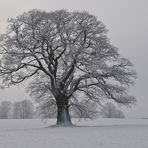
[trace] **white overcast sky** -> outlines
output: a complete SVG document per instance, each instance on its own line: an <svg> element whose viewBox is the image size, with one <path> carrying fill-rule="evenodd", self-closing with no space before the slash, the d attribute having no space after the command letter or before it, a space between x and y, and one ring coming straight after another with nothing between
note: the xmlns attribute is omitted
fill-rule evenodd
<svg viewBox="0 0 148 148"><path fill-rule="evenodd" d="M66 9L71 11L76 10L85 10L93 14L106 25L109 30L108 35L111 41L115 46L119 48L120 53L125 57L129 58L133 63L138 74L138 78L134 87L131 88L131 92L137 99L137 105L132 107L132 108L125 111L127 117L148 117L148 99L147 95L148 89L147 84L148 86L148 0L0 0L0 33L4 33L7 25L7 17L14 17L20 14L29 10L37 8L42 10L51 11L61 9ZM19 88L12 87L4 91L0 90L0 100L16 100L27 99L30 97L24 93L24 88L17 89Z"/></svg>

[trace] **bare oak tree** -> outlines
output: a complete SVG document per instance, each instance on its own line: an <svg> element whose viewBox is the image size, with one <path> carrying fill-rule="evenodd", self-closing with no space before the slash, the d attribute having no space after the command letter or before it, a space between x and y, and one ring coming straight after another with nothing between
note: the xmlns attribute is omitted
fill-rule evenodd
<svg viewBox="0 0 148 148"><path fill-rule="evenodd" d="M30 85L31 94L37 95L38 97L49 96L49 106L55 104L57 108L57 125L72 125L69 113L69 109L73 106L83 115L85 114L85 110L87 111L85 104L94 102L97 104L101 104L101 99L112 99L119 103L127 105L135 103L135 98L128 95L127 91L128 87L133 83L135 76L135 72L133 71L131 62L127 58L122 58L118 52L118 49L111 44L106 35L107 30L106 30L105 25L94 16L86 12L68 12L64 10L49 12L44 12L37 10L32 10L17 17L8 20L9 25L5 34L1 35L0 44L0 52L2 57L0 63L0 75L5 86L16 85L25 81L31 77L32 82ZM34 92L38 92L41 91L38 95Z"/></svg>

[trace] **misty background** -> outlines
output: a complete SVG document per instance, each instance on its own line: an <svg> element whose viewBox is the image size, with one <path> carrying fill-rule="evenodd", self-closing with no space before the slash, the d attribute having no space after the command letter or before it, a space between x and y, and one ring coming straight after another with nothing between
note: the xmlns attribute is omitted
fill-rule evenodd
<svg viewBox="0 0 148 148"><path fill-rule="evenodd" d="M122 108L126 116L132 118L136 117L137 118L148 117L148 107L147 109L148 101L147 93L148 73L148 69L147 65L148 61L148 17L148 10L147 8L148 4L148 0L86 0L51 0L3 0L5 1L0 0L0 33L4 33L7 26L7 19L11 17L15 17L23 13L35 8L47 11L52 11L62 9L66 9L70 11L81 11L85 10L94 15L98 17L98 19L102 21L106 26L109 31L108 36L110 39L112 44L119 48L119 52L122 56L130 59L134 65L134 68L138 75L135 85L128 91L137 98L137 104L128 110L125 106ZM0 101L5 100L15 101L27 99L31 99L29 95L25 91L25 85L20 85L20 88L16 87L12 87L8 89L4 90L0 90Z"/></svg>

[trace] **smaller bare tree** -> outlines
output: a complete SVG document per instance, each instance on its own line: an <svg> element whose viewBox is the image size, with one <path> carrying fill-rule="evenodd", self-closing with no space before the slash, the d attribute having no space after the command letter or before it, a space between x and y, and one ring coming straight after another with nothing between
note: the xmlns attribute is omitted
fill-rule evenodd
<svg viewBox="0 0 148 148"><path fill-rule="evenodd" d="M3 119L8 119L10 114L12 105L10 101L2 101L0 105L0 118Z"/></svg>
<svg viewBox="0 0 148 148"><path fill-rule="evenodd" d="M34 111L32 102L28 100L22 100L24 101L16 102L14 103L13 118L18 119L26 119L33 118Z"/></svg>
<svg viewBox="0 0 148 148"><path fill-rule="evenodd" d="M113 103L109 102L108 103L107 102L101 110L100 113L103 118L125 118L124 113L119 109L117 109L117 108Z"/></svg>

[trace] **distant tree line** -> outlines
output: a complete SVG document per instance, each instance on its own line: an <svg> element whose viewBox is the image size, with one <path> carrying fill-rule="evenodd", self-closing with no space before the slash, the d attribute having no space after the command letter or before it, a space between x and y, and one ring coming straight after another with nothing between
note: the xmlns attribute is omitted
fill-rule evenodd
<svg viewBox="0 0 148 148"><path fill-rule="evenodd" d="M29 100L24 100L20 101L14 102L13 103L9 101L2 101L0 104L0 119L25 119L40 118L40 117L44 119L45 118L56 118L57 114L56 115L56 111L53 107L53 109L49 109L48 107L49 104L47 99L46 102L45 102L41 104L40 102L39 105L35 107L35 105ZM80 115L78 111L77 113L77 110L73 110L73 112L71 112L71 116L74 118L79 118L83 115L84 117L82 118L90 118L86 115L88 115L87 108L89 108L89 110L92 110L92 115L94 111L98 113L95 115L104 118L125 118L125 116L123 112L112 103L110 102L106 102L99 111L96 111L94 106L89 104L84 113L82 110Z"/></svg>
<svg viewBox="0 0 148 148"><path fill-rule="evenodd" d="M35 113L33 103L29 100L24 100L16 102L13 103L9 101L2 101L0 104L0 119L30 119L35 117Z"/></svg>

